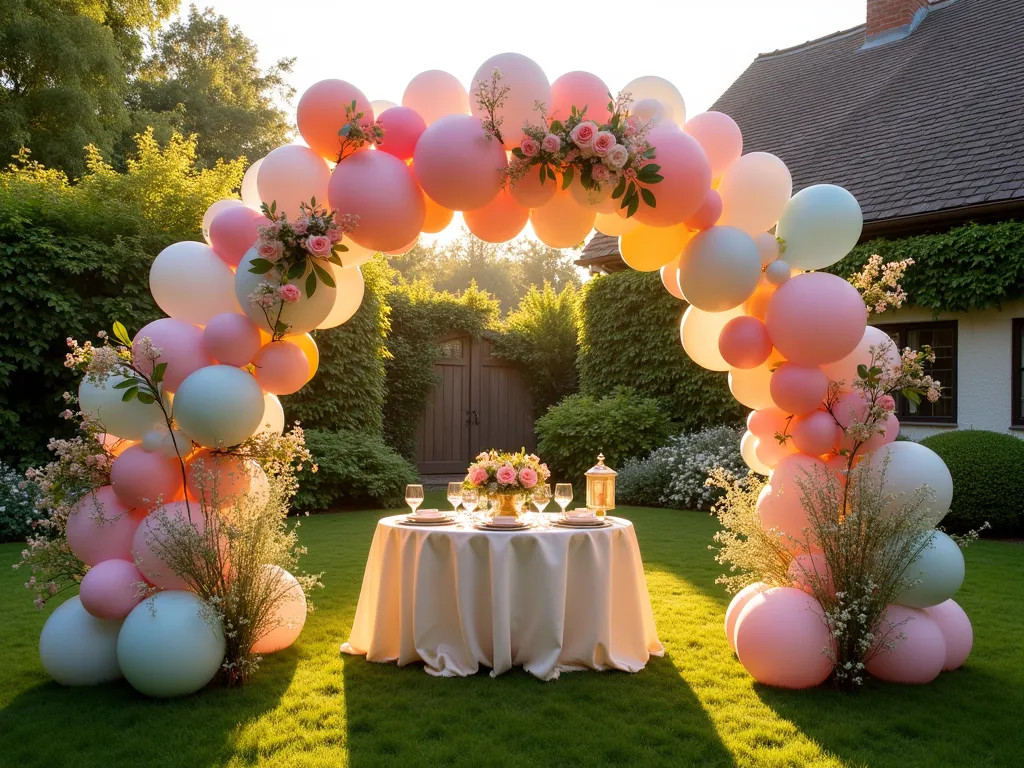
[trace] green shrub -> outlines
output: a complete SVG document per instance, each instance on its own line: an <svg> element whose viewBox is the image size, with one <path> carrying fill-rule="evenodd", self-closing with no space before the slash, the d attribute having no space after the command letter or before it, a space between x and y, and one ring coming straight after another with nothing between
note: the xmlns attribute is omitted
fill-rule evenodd
<svg viewBox="0 0 1024 768"><path fill-rule="evenodd" d="M602 398L579 394L570 396L551 408L536 423L539 454L557 476L576 482L581 481L587 469L595 464L598 452L604 453L606 464L615 468L628 458L645 455L663 443L670 433L670 421L655 399L638 395L628 388L620 388Z"/></svg>
<svg viewBox="0 0 1024 768"><path fill-rule="evenodd" d="M951 509L941 525L950 532L963 532L980 527L986 520L992 527L992 533L998 536L1018 535L1024 531L1024 441L1008 434L979 430L958 430L933 435L923 439L921 443L937 453L949 468L953 481L953 499Z"/></svg>
<svg viewBox="0 0 1024 768"><path fill-rule="evenodd" d="M297 509L309 511L323 511L340 508L391 508L401 504L407 484L417 482L418 474L412 465L389 448L378 435L346 430L333 431L307 430L305 434L307 445L318 465L318 471L314 473L305 472L300 479L300 489L294 505Z"/></svg>

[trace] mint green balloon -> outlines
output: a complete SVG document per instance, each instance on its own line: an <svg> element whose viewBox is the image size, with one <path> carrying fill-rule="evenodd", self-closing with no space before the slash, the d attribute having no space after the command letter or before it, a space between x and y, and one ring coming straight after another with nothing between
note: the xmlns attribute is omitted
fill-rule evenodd
<svg viewBox="0 0 1024 768"><path fill-rule="evenodd" d="M173 416L181 430L202 446L223 448L241 443L259 429L265 406L262 389L251 374L242 369L225 365L213 365L199 369L188 376L178 388L173 401Z"/></svg>
<svg viewBox="0 0 1024 768"><path fill-rule="evenodd" d="M960 587L965 577L965 562L959 546L947 535L939 531L929 531L922 535L930 538L929 543L916 559L910 565L904 575L907 580L919 582L903 592L893 601L897 604L917 608L925 608L937 605L952 597Z"/></svg>
<svg viewBox="0 0 1024 768"><path fill-rule="evenodd" d="M802 189L789 200L778 222L776 235L786 243L783 257L791 267L802 270L818 270L834 264L848 254L859 240L863 225L862 211L856 198L843 187L829 184L819 184Z"/></svg>
<svg viewBox="0 0 1024 768"><path fill-rule="evenodd" d="M158 404L154 402L147 404L135 398L126 402L122 399L126 389L115 389L116 385L126 380L124 376L110 375L104 381L96 382L84 377L79 387L79 402L81 410L100 422L108 434L127 440L140 440L148 432L166 424L163 414Z"/></svg>

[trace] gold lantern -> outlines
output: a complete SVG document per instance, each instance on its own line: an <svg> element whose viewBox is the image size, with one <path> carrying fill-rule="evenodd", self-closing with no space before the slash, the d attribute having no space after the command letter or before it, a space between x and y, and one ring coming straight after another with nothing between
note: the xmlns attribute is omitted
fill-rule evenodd
<svg viewBox="0 0 1024 768"><path fill-rule="evenodd" d="M598 454L598 464L586 472L587 486L587 507L595 512L598 517L603 517L607 511L615 509L615 480L617 472L604 464L604 454Z"/></svg>

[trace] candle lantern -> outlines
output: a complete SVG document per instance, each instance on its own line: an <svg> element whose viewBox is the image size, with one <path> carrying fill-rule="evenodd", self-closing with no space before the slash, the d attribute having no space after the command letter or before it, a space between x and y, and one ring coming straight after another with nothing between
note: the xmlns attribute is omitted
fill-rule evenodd
<svg viewBox="0 0 1024 768"><path fill-rule="evenodd" d="M617 472L604 464L604 454L598 454L598 464L586 472L587 486L587 507L595 512L596 516L603 517L607 511L615 509L615 480Z"/></svg>

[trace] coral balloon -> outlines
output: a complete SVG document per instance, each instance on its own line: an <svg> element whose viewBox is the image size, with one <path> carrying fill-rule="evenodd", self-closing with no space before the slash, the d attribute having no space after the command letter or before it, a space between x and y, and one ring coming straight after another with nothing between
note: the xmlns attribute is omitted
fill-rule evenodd
<svg viewBox="0 0 1024 768"><path fill-rule="evenodd" d="M259 258L255 249L250 249L243 258L234 277L234 292L238 302L235 311L240 303L243 312L263 331L269 333L273 330L269 318L287 325L290 333L304 333L315 329L329 317L336 302L338 289L319 282L313 295L307 294L306 285L310 271L309 266L300 277L289 280L287 284L298 288L299 298L296 302L282 304L282 299L278 298L266 309L255 306L249 301L249 297L264 280L264 275L251 273L249 269L255 259Z"/></svg>
<svg viewBox="0 0 1024 768"><path fill-rule="evenodd" d="M259 428L265 407L261 387L248 372L231 366L213 365L196 371L184 381L174 399L173 416L181 428L199 445L207 447L228 447L242 442Z"/></svg>
<svg viewBox="0 0 1024 768"><path fill-rule="evenodd" d="M548 204L541 208L533 209L530 214L530 220L535 233L540 240L552 248L567 248L572 247L583 241L594 227L595 211L583 208L576 203L569 191L559 190Z"/></svg>
<svg viewBox="0 0 1024 768"><path fill-rule="evenodd" d="M815 687L825 681L832 671L832 662L822 651L833 643L823 618L823 610L815 599L801 590L788 587L776 587L752 596L739 614L735 628L735 642L737 654L742 664L755 680L763 684L792 689L801 689Z"/></svg>
<svg viewBox="0 0 1024 768"><path fill-rule="evenodd" d="M425 205L425 216L421 231L428 234L437 234L444 230L453 220L454 212L439 205L427 196L422 195Z"/></svg>
<svg viewBox="0 0 1024 768"><path fill-rule="evenodd" d="M269 220L259 212L243 205L229 208L219 213L213 220L210 227L210 245L221 260L231 267L236 267L244 254L257 240L259 226L268 224Z"/></svg>
<svg viewBox="0 0 1024 768"><path fill-rule="evenodd" d="M142 371L151 375L155 365L166 364L162 380L163 390L174 393L185 378L196 370L213 363L204 344L204 331L195 325L171 318L161 318L150 323L139 330L133 341L133 363ZM154 359L148 356L140 343L143 338L149 338L153 348L160 349L160 354Z"/></svg>
<svg viewBox="0 0 1024 768"><path fill-rule="evenodd" d="M129 440L141 440L144 435L164 422L164 416L158 403L144 403L136 398L123 402L124 389L116 387L126 381L125 376L111 375L101 381L92 381L87 377L82 379L78 389L79 408L102 425L109 436Z"/></svg>
<svg viewBox="0 0 1024 768"><path fill-rule="evenodd" d="M723 327L718 340L720 354L729 367L744 369L754 368L764 363L772 352L772 345L764 324L758 319L744 315L740 315L732 319Z"/></svg>
<svg viewBox="0 0 1024 768"><path fill-rule="evenodd" d="M944 638L946 649L946 654L943 670L953 670L959 668L966 661L973 645L973 631L969 618L960 606L951 599L939 604L922 610L937 624Z"/></svg>
<svg viewBox="0 0 1024 768"><path fill-rule="evenodd" d="M873 454L873 463L878 470L887 464L884 489L892 497L888 507L891 512L895 512L903 505L911 502L922 485L931 488L931 497L925 500L923 510L931 525L937 525L949 510L953 495L953 483L949 470L938 455L922 444L910 441L900 441L883 446Z"/></svg>
<svg viewBox="0 0 1024 768"><path fill-rule="evenodd" d="M141 514L134 514L118 500L110 485L100 487L77 502L69 514L66 529L66 537L69 549L86 565L92 566L109 559L131 559L132 539L141 521Z"/></svg>
<svg viewBox="0 0 1024 768"><path fill-rule="evenodd" d="M750 369L742 369L730 368L728 381L730 390L734 397L742 404L751 409L758 410L769 408L775 405L770 393L770 383L772 372L766 364Z"/></svg>
<svg viewBox="0 0 1024 768"><path fill-rule="evenodd" d="M722 312L706 312L691 305L684 312L680 328L681 339L684 350L695 363L706 369L716 371L729 371L729 365L721 355L718 344L718 339L724 326L733 319L741 316L742 311L738 308Z"/></svg>
<svg viewBox="0 0 1024 768"><path fill-rule="evenodd" d="M510 192L515 202L521 206L531 209L543 207L553 198L558 188L558 183L547 180L542 180L539 174L529 173L511 185Z"/></svg>
<svg viewBox="0 0 1024 768"><path fill-rule="evenodd" d="M206 355L218 363L241 367L247 365L262 345L259 329L247 316L236 313L225 313L212 318L203 331L203 343Z"/></svg>
<svg viewBox="0 0 1024 768"><path fill-rule="evenodd" d="M171 317L195 325L205 325L213 316L226 312L238 311L239 305L232 289L234 277L230 267L222 261L209 246L198 242L184 241L170 245L161 251L151 265L149 280L150 290L158 306Z"/></svg>
<svg viewBox="0 0 1024 768"><path fill-rule="evenodd" d="M704 201L696 213L691 216L685 221L685 225L691 229L699 230L708 229L716 224L721 215L722 207L721 198L717 191L713 189L708 189L705 194Z"/></svg>
<svg viewBox="0 0 1024 768"><path fill-rule="evenodd" d="M698 141L707 156L713 177L718 178L734 163L739 159L742 153L743 138L739 127L732 118L722 112L710 111L695 116L687 121L684 126L684 131Z"/></svg>
<svg viewBox="0 0 1024 768"><path fill-rule="evenodd" d="M429 126L448 115L470 115L469 95L459 80L449 73L438 70L428 70L414 77L406 88L402 100L402 106L415 110Z"/></svg>
<svg viewBox="0 0 1024 768"><path fill-rule="evenodd" d="M356 104L355 111L365 113L359 124L365 127L373 123L374 113L369 101L360 89L344 81L336 79L327 79L314 84L303 93L298 104L296 114L298 128L302 137L312 150L322 158L333 162L337 161L341 148L339 131L349 120L346 110L354 100ZM261 197L265 202L269 202L261 190ZM326 200L326 196L318 199Z"/></svg>
<svg viewBox="0 0 1024 768"><path fill-rule="evenodd" d="M264 158L260 158L251 164L243 176L241 184L241 198L244 205L249 208L260 213L262 202L259 197L257 183L258 172Z"/></svg>
<svg viewBox="0 0 1024 768"><path fill-rule="evenodd" d="M131 561L120 559L111 559L102 562L91 568L82 579L80 586L80 597L84 608L96 618L110 621L123 620L142 599L138 586L144 581L141 573Z"/></svg>
<svg viewBox="0 0 1024 768"><path fill-rule="evenodd" d="M377 148L404 161L412 160L416 144L420 136L426 129L426 123L419 113L408 107L397 106L386 110L378 115L378 120L384 130L384 138Z"/></svg>
<svg viewBox="0 0 1024 768"><path fill-rule="evenodd" d="M671 227L650 227L642 224L629 233L621 236L619 240L619 251L626 264L638 271L654 271L677 259L691 236L689 230L682 224Z"/></svg>
<svg viewBox="0 0 1024 768"><path fill-rule="evenodd" d="M635 216L641 223L657 227L665 227L680 224L696 214L704 204L711 185L711 172L706 156L697 141L671 124L662 124L651 129L648 135L649 143L657 148L656 158L652 162L660 166L659 174L664 178L651 189L656 198L656 208L642 203Z"/></svg>
<svg viewBox="0 0 1024 768"><path fill-rule="evenodd" d="M210 228L215 217L220 213L234 207L240 207L244 205L244 201L233 198L229 198L216 201L210 205L204 214L201 226L203 237L209 244L210 238Z"/></svg>
<svg viewBox="0 0 1024 768"><path fill-rule="evenodd" d="M146 451L141 443L130 447L113 461L110 472L111 485L119 501L127 507L145 510L162 501L168 502L178 498L183 486L180 464L176 459L170 459L159 453Z"/></svg>
<svg viewBox="0 0 1024 768"><path fill-rule="evenodd" d="M926 608L944 603L959 589L963 582L965 574L965 563L961 549L953 539L941 531L928 531L921 538L927 541L926 546L908 567L903 576L908 580L917 581L894 599L894 603L917 608Z"/></svg>
<svg viewBox="0 0 1024 768"><path fill-rule="evenodd" d="M937 623L924 610L891 605L885 609L877 632L884 642L886 638L896 641L896 636L903 635L892 648L881 647L875 655L866 662L867 671L876 678L889 682L909 684L927 684L934 680L943 669L946 658L946 649L943 634Z"/></svg>
<svg viewBox="0 0 1024 768"><path fill-rule="evenodd" d="M843 435L842 429L837 425L831 414L823 410L813 410L801 416L794 417L790 429L793 444L800 452L810 455L822 455L835 450Z"/></svg>
<svg viewBox="0 0 1024 768"><path fill-rule="evenodd" d="M200 503L196 501L177 501L166 504L161 508L146 516L137 527L130 545L131 557L122 559L132 559L141 572L150 583L162 589L189 589L188 584L161 556L169 536L167 526L171 525L174 532L178 526L191 525L200 534L204 534L206 527L206 518L202 511Z"/></svg>
<svg viewBox="0 0 1024 768"><path fill-rule="evenodd" d="M254 376L260 387L265 391L278 395L292 394L300 389L310 379L310 368L309 361L301 348L295 344L284 340L268 344L262 347L253 360L255 368Z"/></svg>
<svg viewBox="0 0 1024 768"><path fill-rule="evenodd" d="M585 116L599 125L607 123L611 116L607 107L610 100L609 87L597 76L585 71L573 71L563 74L551 83L551 98L549 112L549 117L563 121L570 117L573 106L579 111L587 110Z"/></svg>
<svg viewBox="0 0 1024 768"><path fill-rule="evenodd" d="M679 257L672 260L660 268L660 274L663 285L669 293L677 299L684 300L685 298L681 291L678 281L678 273Z"/></svg>
<svg viewBox="0 0 1024 768"><path fill-rule="evenodd" d="M277 215L286 214L290 220L299 217L301 203L310 204L314 199L322 205L328 198L328 184L332 174L325 160L307 146L290 144L276 148L264 158L257 175L257 186L260 198L267 206L275 206Z"/></svg>
<svg viewBox="0 0 1024 768"><path fill-rule="evenodd" d="M827 393L828 380L820 368L799 365L788 362L778 367L772 376L770 387L772 399L781 410L797 415L801 415L819 408Z"/></svg>
<svg viewBox="0 0 1024 768"><path fill-rule="evenodd" d="M757 449L760 443L760 439L753 435L750 431L746 431L741 439L740 446L741 457L750 469L759 474L767 476L771 472L771 467L767 465L758 458L757 453Z"/></svg>
<svg viewBox="0 0 1024 768"><path fill-rule="evenodd" d="M764 582L756 582L741 589L732 599L725 614L725 633L731 648L735 651L735 625L741 611L754 596L770 589Z"/></svg>
<svg viewBox="0 0 1024 768"><path fill-rule="evenodd" d="M726 170L717 189L722 198L723 208L719 224L738 228L753 236L766 232L778 221L792 194L792 179L789 170L777 156L763 152L753 152L742 156Z"/></svg>
<svg viewBox="0 0 1024 768"><path fill-rule="evenodd" d="M758 284L761 274L757 249L752 238L740 230L730 227L716 226L695 234L687 244L680 262L679 281L681 290L691 304L706 311L722 312L739 306L751 296Z"/></svg>
<svg viewBox="0 0 1024 768"><path fill-rule="evenodd" d="M508 165L505 154L498 141L490 141L484 133L481 121L477 118L465 115L449 115L430 124L417 143L414 155L413 171L424 193L440 205L451 210L468 211L483 207L493 200L501 190L503 169Z"/></svg>
<svg viewBox="0 0 1024 768"><path fill-rule="evenodd" d="M344 323L352 318L361 305L365 291L365 283L359 266L339 268L335 265L331 265L331 271L336 287L336 296L330 312L327 317L316 326L317 329L326 329L335 327Z"/></svg>
<svg viewBox="0 0 1024 768"><path fill-rule="evenodd" d="M661 77L648 75L636 78L628 83L620 92L631 94L634 104L646 99L655 99L661 104L665 112L665 116L680 128L686 123L686 109L684 99L676 87L669 81Z"/></svg>
<svg viewBox="0 0 1024 768"><path fill-rule="evenodd" d="M765 322L774 345L787 360L807 366L817 366L838 361L853 351L863 337L866 325L866 307L857 289L841 278L827 273L816 272L797 275L778 288L768 303Z"/></svg>
<svg viewBox="0 0 1024 768"><path fill-rule="evenodd" d="M384 152L359 152L348 157L338 164L330 176L328 195L331 207L350 215L358 216L358 224L349 238L367 248L383 251L399 248L418 236L423 227L426 213L423 196L409 167L397 157Z"/></svg>
<svg viewBox="0 0 1024 768"><path fill-rule="evenodd" d="M57 607L47 620L40 635L39 646L40 659L46 673L58 684L69 686L92 686L122 678L116 651L121 622L101 620L86 611L77 595Z"/></svg>
<svg viewBox="0 0 1024 768"><path fill-rule="evenodd" d="M772 439L776 433L787 432L791 419L787 413L774 406L752 411L747 418L747 429L760 439Z"/></svg>
<svg viewBox="0 0 1024 768"><path fill-rule="evenodd" d="M311 335L307 334L292 335L284 337L284 340L293 343L301 348L308 361L309 369L309 378L307 381L312 379L318 369L320 357L318 347L315 341Z"/></svg>
<svg viewBox="0 0 1024 768"><path fill-rule="evenodd" d="M548 80L541 67L532 60L521 54L508 52L489 57L479 68L473 78L470 90L473 94L478 93L481 85L490 85L494 69L501 73L500 87L508 89L503 103L496 111L496 118L501 119L501 128L505 149L510 150L518 146L522 138L522 129L525 124L537 122L538 118L535 108L536 103L552 104L552 90ZM476 102L470 105L473 116L481 119L487 116L486 111Z"/></svg>
<svg viewBox="0 0 1024 768"><path fill-rule="evenodd" d="M198 451L187 463L186 469L187 487L190 498L201 500L205 505L219 508L236 504L241 497L256 490L266 491L267 478L261 467L255 461L231 455L214 453L207 449Z"/></svg>
<svg viewBox="0 0 1024 768"><path fill-rule="evenodd" d="M875 426L877 430L871 436L863 445L861 450L865 452L874 451L895 441L900 432L900 426L899 421L893 413L889 413L881 424ZM853 448L853 440L847 435L844 440L844 447L851 449Z"/></svg>
<svg viewBox="0 0 1024 768"><path fill-rule="evenodd" d="M273 615L268 619L269 632L258 639L252 647L252 653L265 654L272 653L285 649L293 644L301 632L306 619L307 605L304 591L295 577L279 566L268 565L263 568L264 577L274 582L273 593L283 595L272 608Z"/></svg>
<svg viewBox="0 0 1024 768"><path fill-rule="evenodd" d="M467 227L477 238L492 243L501 243L512 239L519 235L525 227L529 219L529 209L519 204L514 197L513 190L503 189L493 200L483 207L463 213L463 217ZM554 194L554 184L547 184L547 188Z"/></svg>
<svg viewBox="0 0 1024 768"><path fill-rule="evenodd" d="M863 225L863 214L855 197L843 187L829 184L821 184L804 188L795 194L787 204L778 222L777 234L786 244L785 260L794 267L803 270L822 269L835 263L848 254L860 239Z"/></svg>

